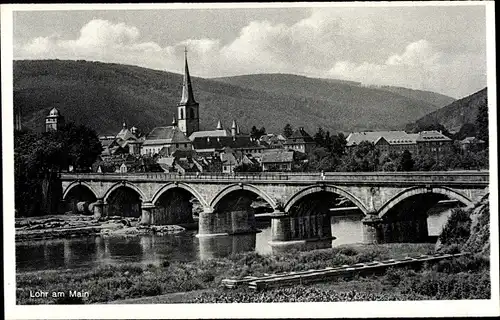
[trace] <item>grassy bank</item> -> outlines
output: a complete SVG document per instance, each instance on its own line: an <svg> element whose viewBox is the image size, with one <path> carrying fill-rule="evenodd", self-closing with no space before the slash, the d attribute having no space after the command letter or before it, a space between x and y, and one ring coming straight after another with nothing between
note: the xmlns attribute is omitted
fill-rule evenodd
<svg viewBox="0 0 500 320"><path fill-rule="evenodd" d="M261 255L254 252L234 255L227 258L215 259L183 263L166 261L159 266L150 265L145 267L132 264L102 267L92 270L45 271L17 274L17 303L22 304L72 303L102 303L117 300L212 288L219 288L222 279L229 277L243 277L249 275L259 276L268 273L274 273L305 270L348 264L431 253L434 245L428 244L391 244L389 245L350 246L306 252L293 252L276 255ZM89 296L82 299L68 299L68 290L89 292ZM49 296L41 298L30 298L30 292L41 291L49 292ZM66 297L51 297L51 292L65 292ZM203 295L199 299L205 299Z"/></svg>

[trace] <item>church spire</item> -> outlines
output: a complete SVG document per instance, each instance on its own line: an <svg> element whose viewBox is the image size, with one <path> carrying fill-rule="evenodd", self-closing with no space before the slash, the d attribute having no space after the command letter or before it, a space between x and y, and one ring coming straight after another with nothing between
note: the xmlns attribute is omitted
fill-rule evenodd
<svg viewBox="0 0 500 320"><path fill-rule="evenodd" d="M187 59L187 51L186 47L184 51L185 61L185 69L183 81L182 96L180 103L180 104L185 105L196 103L193 92L189 71Z"/></svg>

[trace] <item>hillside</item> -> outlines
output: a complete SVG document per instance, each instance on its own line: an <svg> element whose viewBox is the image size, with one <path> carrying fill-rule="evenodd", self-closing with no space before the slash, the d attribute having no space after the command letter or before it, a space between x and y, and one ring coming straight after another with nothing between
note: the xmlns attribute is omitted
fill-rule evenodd
<svg viewBox="0 0 500 320"><path fill-rule="evenodd" d="M357 86L354 82L328 81L291 75L257 75L219 79L192 78L196 98L200 105L201 127L205 129L214 128L219 118L226 127L236 118L245 132L253 125L266 127L268 131L281 131L285 123L291 123L294 127L303 126L313 134L319 125L331 131L370 130L400 128L430 112L437 110L439 106L420 100L416 100L388 91ZM26 60L14 62L14 104L22 110L23 126L38 130L43 130L45 116L52 106L59 108L67 120L87 124L100 133L116 133L124 121L147 132L155 126L170 124L180 97L183 75L133 66L97 62L50 60ZM255 79L252 86L245 84L244 77Z"/></svg>
<svg viewBox="0 0 500 320"><path fill-rule="evenodd" d="M439 107L443 107L448 105L457 100L454 98L434 92L420 90L410 89L402 87L388 86L371 86L372 88L376 88L380 90L384 90L398 94L414 100L421 100L430 103Z"/></svg>
<svg viewBox="0 0 500 320"><path fill-rule="evenodd" d="M482 105L487 105L487 88L485 88L471 95L458 100L417 120L417 121L409 126L414 126L423 127L439 123L445 127L449 132L458 132L464 124L475 124L479 108Z"/></svg>
<svg viewBox="0 0 500 320"><path fill-rule="evenodd" d="M363 104L375 94L384 91L392 93L398 96L406 98L424 105L431 104L440 108L452 103L455 99L444 95L429 91L415 90L401 87L385 86L363 86L358 82L334 79L316 78L287 74L255 74L253 75L248 75L228 77L212 78L214 80L247 88L282 94L295 95L305 97L318 98L346 103L354 102ZM351 100L353 97L355 94L356 100Z"/></svg>

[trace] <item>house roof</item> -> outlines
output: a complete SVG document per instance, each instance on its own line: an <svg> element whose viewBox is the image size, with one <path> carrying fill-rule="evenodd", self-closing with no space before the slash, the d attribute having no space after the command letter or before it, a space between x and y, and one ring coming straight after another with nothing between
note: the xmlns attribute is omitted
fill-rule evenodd
<svg viewBox="0 0 500 320"><path fill-rule="evenodd" d="M293 151L279 151L275 152L269 152L263 153L261 162L264 163L288 163L293 161Z"/></svg>
<svg viewBox="0 0 500 320"><path fill-rule="evenodd" d="M357 145L363 141L367 141L369 142L376 143L379 138L382 137L388 142L392 141L405 140L411 140L407 133L403 131L375 131L373 132L354 132L350 133L346 139L347 141L347 146Z"/></svg>
<svg viewBox="0 0 500 320"><path fill-rule="evenodd" d="M461 144L482 144L486 142L482 140L475 137L467 137L460 141Z"/></svg>
<svg viewBox="0 0 500 320"><path fill-rule="evenodd" d="M289 137L285 143L286 144L306 143L314 143L314 139L305 131L303 127L299 127L301 128L296 129L293 134Z"/></svg>
<svg viewBox="0 0 500 320"><path fill-rule="evenodd" d="M117 139L128 140L137 140L137 138L125 125L116 136Z"/></svg>
<svg viewBox="0 0 500 320"><path fill-rule="evenodd" d="M450 141L452 140L441 133L433 130L434 131L423 131L419 133L409 134L404 131L386 131L364 132L354 132L350 134L347 138L347 146L353 146L365 141L376 143L380 142L382 138L392 145L414 144L418 142L429 141Z"/></svg>
<svg viewBox="0 0 500 320"><path fill-rule="evenodd" d="M167 126L165 127L157 127L152 130L145 138L144 145L168 144L177 143L192 143L181 130L176 126Z"/></svg>
<svg viewBox="0 0 500 320"><path fill-rule="evenodd" d="M421 142L422 141L451 141L451 139L440 132L435 130L431 130L433 131L423 131L418 134L418 136L417 141Z"/></svg>
<svg viewBox="0 0 500 320"><path fill-rule="evenodd" d="M226 165L237 165L237 160L234 154L232 153L221 153L220 156L220 158L223 164Z"/></svg>

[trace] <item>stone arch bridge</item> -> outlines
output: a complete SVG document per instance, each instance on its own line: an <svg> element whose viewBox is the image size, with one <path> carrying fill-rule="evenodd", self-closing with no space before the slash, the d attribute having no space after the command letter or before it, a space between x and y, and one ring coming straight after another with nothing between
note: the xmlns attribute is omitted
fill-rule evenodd
<svg viewBox="0 0 500 320"><path fill-rule="evenodd" d="M273 241L284 241L331 238L325 218L326 212L314 214L314 210L318 211L323 200L316 200L317 204L309 205L309 213L296 213L295 208L308 199L313 199L318 195L334 195L348 201L351 207L357 207L365 216L364 220L366 241L381 241L389 239L387 233L412 234L409 239L417 241L427 236L427 227L423 217L419 216L416 212L427 210L440 200L454 200L465 206L470 206L488 193L489 171L445 171L441 172L421 172L291 173L217 174L213 173L181 175L169 173L126 173L122 174L70 173L61 174L61 179L64 201L75 190L83 190L96 200L93 207L95 217L100 217L115 191L120 188L129 190L140 201L141 224L154 224L155 220L153 212L163 195L173 191L181 191L195 197L203 208L203 212L199 215L199 236L207 236L250 231L253 218L241 211L225 217L218 216L217 209L229 201L232 195L243 192L258 196L267 202L274 211L272 218Z"/></svg>

